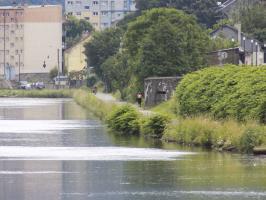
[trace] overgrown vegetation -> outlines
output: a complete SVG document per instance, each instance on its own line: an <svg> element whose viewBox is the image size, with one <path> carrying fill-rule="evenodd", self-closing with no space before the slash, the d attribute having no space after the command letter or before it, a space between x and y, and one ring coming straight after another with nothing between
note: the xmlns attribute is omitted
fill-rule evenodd
<svg viewBox="0 0 266 200"><path fill-rule="evenodd" d="M243 67L226 65L228 66L221 67L213 67L198 71L185 76L177 88L176 93L180 111L180 114L185 117L207 114L219 119L233 118L239 121L252 120L257 120L262 123L266 123L266 111L265 107L266 103L266 67Z"/></svg>
<svg viewBox="0 0 266 200"><path fill-rule="evenodd" d="M141 133L145 136L153 137L156 138L160 138L162 137L165 130L166 126L169 122L170 119L165 115L158 114L154 114L150 116L143 119L141 125Z"/></svg>
<svg viewBox="0 0 266 200"><path fill-rule="evenodd" d="M212 119L212 118L204 116L198 116L200 117L186 118L181 118L177 121L172 121L167 127L165 133L164 131L163 139L167 141L171 141L176 142L180 144L188 145L203 146L219 150L247 152L247 153L251 152L255 146L266 145L266 127L254 122L239 123L234 120L218 121Z"/></svg>
<svg viewBox="0 0 266 200"><path fill-rule="evenodd" d="M140 128L139 118L139 114L132 106L128 105L124 105L120 107L119 107L112 112L107 119L107 121L108 127L118 133L128 135L135 135L139 134Z"/></svg>

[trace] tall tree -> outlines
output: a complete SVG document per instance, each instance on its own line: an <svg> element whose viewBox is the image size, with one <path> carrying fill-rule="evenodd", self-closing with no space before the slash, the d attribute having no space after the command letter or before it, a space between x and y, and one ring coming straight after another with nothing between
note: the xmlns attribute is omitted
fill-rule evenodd
<svg viewBox="0 0 266 200"><path fill-rule="evenodd" d="M108 29L103 30L105 31L99 32L95 32L92 37L92 38L89 42L85 44L85 54L87 58L88 65L92 67L94 67L94 69L97 75L101 78L103 78L103 72L101 68L101 65L111 56L115 55L118 51L120 47L121 44L122 30L118 28L112 28Z"/></svg>
<svg viewBox="0 0 266 200"><path fill-rule="evenodd" d="M194 14L197 18L199 23L200 23L206 26L206 27L210 27L216 23L217 23L217 21L221 19L223 15L222 14L218 9L217 0L136 0L136 4L137 8L141 10L145 10L156 7L171 7L182 10L189 14Z"/></svg>
<svg viewBox="0 0 266 200"><path fill-rule="evenodd" d="M204 64L204 56L209 46L209 39L208 35L197 23L194 17L193 17L175 9L160 8L147 11L141 16L136 19L136 21L130 23L127 31L124 37L124 43L123 47L125 51L129 56L129 60L132 70L137 78L139 83L142 84L143 79L149 76L170 76L181 75L199 68Z"/></svg>
<svg viewBox="0 0 266 200"><path fill-rule="evenodd" d="M72 16L70 16L63 25L64 30L65 34L65 42L67 47L69 47L75 43L75 42L79 41L84 33L89 33L93 31L93 26L87 21L83 19L80 20Z"/></svg>

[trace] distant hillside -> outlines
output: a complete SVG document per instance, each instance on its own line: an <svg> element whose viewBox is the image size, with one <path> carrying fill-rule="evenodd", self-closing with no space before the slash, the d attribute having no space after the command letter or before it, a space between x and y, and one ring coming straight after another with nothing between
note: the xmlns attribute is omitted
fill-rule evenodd
<svg viewBox="0 0 266 200"><path fill-rule="evenodd" d="M35 4L35 5L39 4L39 5L44 3L47 4L62 4L62 5L64 4L64 0L24 0L24 1L25 3L30 5ZM23 0L0 0L0 6L3 6L12 5L14 1L17 3L21 3Z"/></svg>

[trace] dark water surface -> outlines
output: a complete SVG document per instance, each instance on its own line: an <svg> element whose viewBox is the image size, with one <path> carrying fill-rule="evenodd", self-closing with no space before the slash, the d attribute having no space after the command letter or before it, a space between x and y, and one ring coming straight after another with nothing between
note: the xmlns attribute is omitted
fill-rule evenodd
<svg viewBox="0 0 266 200"><path fill-rule="evenodd" d="M214 200L233 200L266 199L266 157L256 157L244 155L208 152L197 149L185 149L171 144L149 141L139 138L125 138L107 134L104 126L97 120L83 110L70 99L15 99L1 98L0 103L0 200L124 200L203 200L207 199Z"/></svg>

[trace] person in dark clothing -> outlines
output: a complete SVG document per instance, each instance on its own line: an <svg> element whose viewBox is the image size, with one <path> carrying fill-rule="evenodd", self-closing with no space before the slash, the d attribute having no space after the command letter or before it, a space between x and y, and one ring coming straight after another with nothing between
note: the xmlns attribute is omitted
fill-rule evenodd
<svg viewBox="0 0 266 200"><path fill-rule="evenodd" d="M141 107L142 99L142 94L139 92L137 95L137 102L139 106L140 107Z"/></svg>

